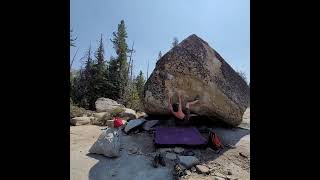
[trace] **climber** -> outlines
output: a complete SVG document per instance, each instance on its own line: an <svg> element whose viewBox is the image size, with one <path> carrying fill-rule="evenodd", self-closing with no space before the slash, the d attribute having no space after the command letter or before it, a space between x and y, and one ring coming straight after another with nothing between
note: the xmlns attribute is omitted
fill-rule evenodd
<svg viewBox="0 0 320 180"><path fill-rule="evenodd" d="M182 120L183 122L183 123L187 124L189 123L190 115L190 106L196 104L199 100L199 96L196 97L194 101L186 103L186 107L185 114L182 110L182 103L181 96L180 92L178 93L179 97L179 103L176 103L172 104L172 98L170 94L168 94L169 104L169 109L172 114L179 120Z"/></svg>

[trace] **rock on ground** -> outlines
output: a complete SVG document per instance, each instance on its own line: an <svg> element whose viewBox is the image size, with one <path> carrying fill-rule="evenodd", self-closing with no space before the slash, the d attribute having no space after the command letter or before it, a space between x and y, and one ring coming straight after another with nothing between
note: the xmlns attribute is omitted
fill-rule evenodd
<svg viewBox="0 0 320 180"><path fill-rule="evenodd" d="M108 112L101 112L99 113L93 113L93 116L99 120L100 120L105 117L108 119L112 118L110 117L110 113Z"/></svg>
<svg viewBox="0 0 320 180"><path fill-rule="evenodd" d="M120 115L121 118L125 120L137 119L137 116L135 111L131 109L127 108L123 108L124 110Z"/></svg>
<svg viewBox="0 0 320 180"><path fill-rule="evenodd" d="M146 118L147 116L148 115L144 112L137 112L136 115L137 113L137 118Z"/></svg>
<svg viewBox="0 0 320 180"><path fill-rule="evenodd" d="M99 112L109 112L109 113L114 109L118 107L123 108L124 108L124 106L111 99L107 98L105 98L101 97L100 99L99 97L95 103L96 111Z"/></svg>
<svg viewBox="0 0 320 180"><path fill-rule="evenodd" d="M90 125L84 126L70 126L70 180L95 180L106 179L110 180L129 179L147 179L153 180L172 179L173 163L168 162L165 167L161 166L157 168L153 168L152 163L153 158L152 154L156 153L153 143L153 136L148 133L141 133L134 135L126 135L120 136L121 141L120 148L120 156L116 158L109 158L102 155L90 154L87 152L105 127ZM213 128L224 142L234 145L235 148L226 148L217 155L213 152L199 149L192 149L202 164L214 170L209 175L199 174L193 172L184 179L195 180L201 179L206 180L213 180L216 176L227 177L233 180L237 179L242 180L250 179L250 131L245 129L235 128L231 129L219 128ZM140 148L136 154L128 153L133 146ZM239 153L247 154L248 158L242 157ZM232 175L227 174L227 170L232 170Z"/></svg>
<svg viewBox="0 0 320 180"><path fill-rule="evenodd" d="M106 125L107 120L111 119L110 113L108 112L101 112L99 113L93 113L93 117L95 117L95 118L92 122L91 120L91 124L96 125L102 126Z"/></svg>
<svg viewBox="0 0 320 180"><path fill-rule="evenodd" d="M124 179L137 180L142 180L146 179L151 180L163 180L172 179L172 167L168 166L155 168L151 165L152 157L148 155L154 151L153 138L148 134L141 133L143 134L124 136L120 136L121 140L120 156L116 158L109 158L101 155L91 154L87 153L89 149L101 132L102 127L91 125L86 126L70 126L70 180L102 180L106 179L111 180L120 180ZM132 149L137 146L142 153L130 154L128 149Z"/></svg>
<svg viewBox="0 0 320 180"><path fill-rule="evenodd" d="M101 154L108 157L118 157L120 154L120 139L119 130L117 129L112 128L108 128L108 129L103 131L96 142L95 142L89 150L89 153L100 154Z"/></svg>
<svg viewBox="0 0 320 180"><path fill-rule="evenodd" d="M199 162L198 158L197 158L193 156L178 156L179 160L180 163L187 168L190 168L195 165L199 163Z"/></svg>
<svg viewBox="0 0 320 180"><path fill-rule="evenodd" d="M197 170L201 173L205 173L203 174L209 173L209 168L205 167L207 166L199 165L197 165L195 166Z"/></svg>
<svg viewBox="0 0 320 180"><path fill-rule="evenodd" d="M78 125L83 125L90 124L90 122L93 117L75 117L71 119L70 120L70 124L75 126Z"/></svg>
<svg viewBox="0 0 320 180"><path fill-rule="evenodd" d="M143 103L145 112L149 115L171 115L167 109L168 105L167 95L169 91L173 94L173 102L177 102L177 90L181 93L183 102L193 101L199 95L199 104L190 107L191 112L203 116L209 117L212 121L221 120L233 126L237 126L241 123L243 114L249 104L249 87L239 74L213 49L209 45L208 43L193 34L181 42L167 53L157 62L154 70L148 79L144 86Z"/></svg>
<svg viewBox="0 0 320 180"><path fill-rule="evenodd" d="M141 125L145 122L145 119L136 119L129 121L126 125L124 131L127 133L132 129L137 127Z"/></svg>

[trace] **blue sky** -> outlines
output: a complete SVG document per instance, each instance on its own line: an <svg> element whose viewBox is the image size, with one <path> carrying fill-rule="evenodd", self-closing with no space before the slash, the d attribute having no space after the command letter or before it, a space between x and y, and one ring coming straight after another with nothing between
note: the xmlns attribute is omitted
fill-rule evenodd
<svg viewBox="0 0 320 180"><path fill-rule="evenodd" d="M70 0L70 28L73 29L73 35L77 36L76 47L70 47L70 62L73 57L77 49L79 49L72 67L74 69L78 69L81 65L80 59L91 44L93 50L97 49L98 41L102 32L105 49L105 56L108 60L111 55L116 56L110 40L112 37L112 32L116 31L118 25L123 18L127 28L128 37L127 42L130 48L133 42L136 52L133 56L135 65L134 72L136 75L141 69L146 76L147 68L147 62L149 59L149 76L154 68L159 51L163 54L170 50L173 37L177 37L180 42L191 34L195 34L207 42L213 48L236 70L240 70L245 72L249 80L250 78L250 0L137 0Z"/></svg>

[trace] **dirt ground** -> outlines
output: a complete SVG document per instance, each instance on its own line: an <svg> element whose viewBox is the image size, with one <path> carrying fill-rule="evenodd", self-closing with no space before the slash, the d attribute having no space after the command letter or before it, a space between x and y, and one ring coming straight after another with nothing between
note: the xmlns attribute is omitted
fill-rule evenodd
<svg viewBox="0 0 320 180"><path fill-rule="evenodd" d="M173 179L173 169L174 162L166 159L166 166L155 168L151 165L155 151L160 151L153 146L153 134L146 132L141 132L137 134L132 134L128 135L122 134L121 139L121 149L120 157L116 158L108 158L101 155L88 154L88 150L96 140L105 127L101 127L92 125L85 125L83 126L70 126L70 179L75 180L125 180L129 179L134 180L156 180ZM218 179L236 179L241 180L250 179L250 108L245 113L243 123L237 128L226 129L221 127L212 127L219 136L224 144L229 146L219 153L214 152L210 149L192 149L196 157L200 160L201 164L206 166L210 169L210 174L201 174L191 171L190 175L184 176L180 179L190 179L188 180L203 179L211 180Z"/></svg>

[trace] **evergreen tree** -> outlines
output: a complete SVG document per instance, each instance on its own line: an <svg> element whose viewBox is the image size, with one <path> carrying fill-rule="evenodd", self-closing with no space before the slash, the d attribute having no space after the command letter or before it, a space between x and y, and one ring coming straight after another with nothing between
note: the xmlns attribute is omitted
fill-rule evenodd
<svg viewBox="0 0 320 180"><path fill-rule="evenodd" d="M91 45L83 58L84 60L85 58L85 68L81 68L79 72L79 75L73 78L73 81L71 89L71 96L74 103L75 104L79 106L83 107L87 109L90 107L89 103L91 99L90 97L91 93L91 91L90 87L92 83L90 82L92 75L92 71L93 61L91 57Z"/></svg>
<svg viewBox="0 0 320 180"><path fill-rule="evenodd" d="M172 48L178 45L178 41L177 37L174 37L173 40L172 44Z"/></svg>
<svg viewBox="0 0 320 180"><path fill-rule="evenodd" d="M95 53L95 57L97 61L98 64L100 65L104 64L105 60L104 62L104 49L103 42L102 33L101 35L98 48L96 52Z"/></svg>
<svg viewBox="0 0 320 180"><path fill-rule="evenodd" d="M118 55L117 60L117 64L119 64L119 70L117 75L115 76L119 77L119 96L120 98L124 95L126 86L127 86L128 76L128 70L127 53L130 52L128 48L128 46L126 42L127 34L125 25L124 20L121 20L120 24L118 24L118 28L117 32L113 32L113 39L111 40L113 44L113 46L115 50L117 55Z"/></svg>
<svg viewBox="0 0 320 180"><path fill-rule="evenodd" d="M143 97L142 98L144 88L145 80L143 74L144 73L140 70L139 74L136 78L136 88L140 98L142 99Z"/></svg>
<svg viewBox="0 0 320 180"><path fill-rule="evenodd" d="M129 93L125 96L126 106L127 107L134 110L138 110L142 109L140 107L140 99L138 91L136 86L134 84L130 89L130 93Z"/></svg>
<svg viewBox="0 0 320 180"><path fill-rule="evenodd" d="M109 96L111 99L116 100L120 98L120 72L120 65L117 60L113 57L111 56L110 58L108 72L109 72L108 76L109 88L108 87Z"/></svg>
<svg viewBox="0 0 320 180"><path fill-rule="evenodd" d="M93 66L92 67L92 76L90 81L92 82L93 88L93 97L92 97L95 102L97 98L103 97L107 97L108 93L107 94L108 88L108 82L107 75L108 77L107 67L105 63L104 56L104 49L102 37L102 33L101 36L98 47L95 53L95 56L96 60ZM91 107L94 107L95 105L96 104L91 104Z"/></svg>

